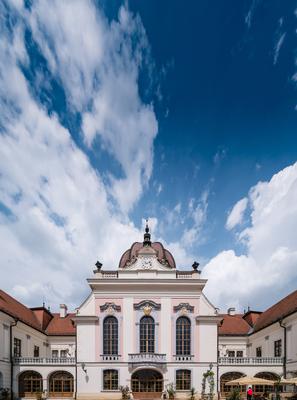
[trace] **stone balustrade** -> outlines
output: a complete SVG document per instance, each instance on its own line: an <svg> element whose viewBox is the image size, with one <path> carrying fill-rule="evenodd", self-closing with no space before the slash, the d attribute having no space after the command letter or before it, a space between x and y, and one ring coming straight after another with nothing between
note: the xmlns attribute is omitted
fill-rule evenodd
<svg viewBox="0 0 297 400"><path fill-rule="evenodd" d="M75 364L76 361L74 357L53 358L43 357L45 358L33 357L15 357L13 360L14 364L23 365L34 365L56 365Z"/></svg>
<svg viewBox="0 0 297 400"><path fill-rule="evenodd" d="M283 358L281 357L219 357L219 361L218 359L220 365L282 365L283 363Z"/></svg>
<svg viewBox="0 0 297 400"><path fill-rule="evenodd" d="M132 353L134 354L129 354L129 362L132 363L165 363L166 361L166 354L150 353Z"/></svg>

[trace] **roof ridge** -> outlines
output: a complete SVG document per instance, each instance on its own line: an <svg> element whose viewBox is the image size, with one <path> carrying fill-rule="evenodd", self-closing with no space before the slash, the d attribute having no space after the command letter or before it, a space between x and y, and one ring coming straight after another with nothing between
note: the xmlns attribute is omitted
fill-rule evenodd
<svg viewBox="0 0 297 400"><path fill-rule="evenodd" d="M8 297L11 302L17 303L17 305L21 307L26 309L31 315L39 330L43 331L42 327L33 311L26 305L22 303L18 300L6 292L2 289L0 289L0 294L2 294L1 299L7 304L8 302L6 298L4 297ZM10 309L2 305L2 309L6 312L16 317L21 321L33 327L33 328L37 328L33 326L32 326L32 322L28 321L26 318L18 316L16 312L9 310ZM1 310L1 306L0 304L0 308Z"/></svg>

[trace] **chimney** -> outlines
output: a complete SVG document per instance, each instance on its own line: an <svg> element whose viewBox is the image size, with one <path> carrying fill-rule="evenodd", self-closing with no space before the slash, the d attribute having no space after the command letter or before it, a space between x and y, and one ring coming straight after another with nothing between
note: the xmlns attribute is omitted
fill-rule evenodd
<svg viewBox="0 0 297 400"><path fill-rule="evenodd" d="M227 311L228 315L234 316L235 314L235 307L229 307Z"/></svg>
<svg viewBox="0 0 297 400"><path fill-rule="evenodd" d="M60 304L60 316L61 318L65 318L67 315L67 306L64 304Z"/></svg>

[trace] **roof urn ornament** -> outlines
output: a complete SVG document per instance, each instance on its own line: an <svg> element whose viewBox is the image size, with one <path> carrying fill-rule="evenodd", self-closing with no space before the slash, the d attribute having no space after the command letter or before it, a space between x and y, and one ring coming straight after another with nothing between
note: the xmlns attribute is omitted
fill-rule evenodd
<svg viewBox="0 0 297 400"><path fill-rule="evenodd" d="M98 261L95 263L96 268L97 266L97 271L100 271L103 265L103 264Z"/></svg>
<svg viewBox="0 0 297 400"><path fill-rule="evenodd" d="M149 232L148 221L148 219L146 219L146 224L144 236L143 246L151 246L151 236Z"/></svg>
<svg viewBox="0 0 297 400"><path fill-rule="evenodd" d="M195 261L194 262L192 265L193 270L199 272L198 267L199 267L199 263Z"/></svg>

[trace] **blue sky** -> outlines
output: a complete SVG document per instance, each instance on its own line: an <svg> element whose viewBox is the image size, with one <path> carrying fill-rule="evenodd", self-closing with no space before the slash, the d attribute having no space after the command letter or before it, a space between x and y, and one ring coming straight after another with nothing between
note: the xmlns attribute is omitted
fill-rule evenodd
<svg viewBox="0 0 297 400"><path fill-rule="evenodd" d="M189 268L195 259L201 262L204 276L209 278L207 293L212 301L223 309L228 306L263 308L297 288L297 247L293 240L297 225L297 184L296 37L297 5L296 1L189 1L186 8L182 2L141 1L51 2L50 6L45 2L16 0L1 4L0 130L0 209L1 269L14 271L3 278L2 287L28 305L36 305L44 301L53 307L62 301L75 307L88 292L84 279L92 273L92 264L99 258L109 270L116 268L120 255L135 240L141 240L144 218L149 217L154 239L163 241L173 253L180 268Z"/></svg>

